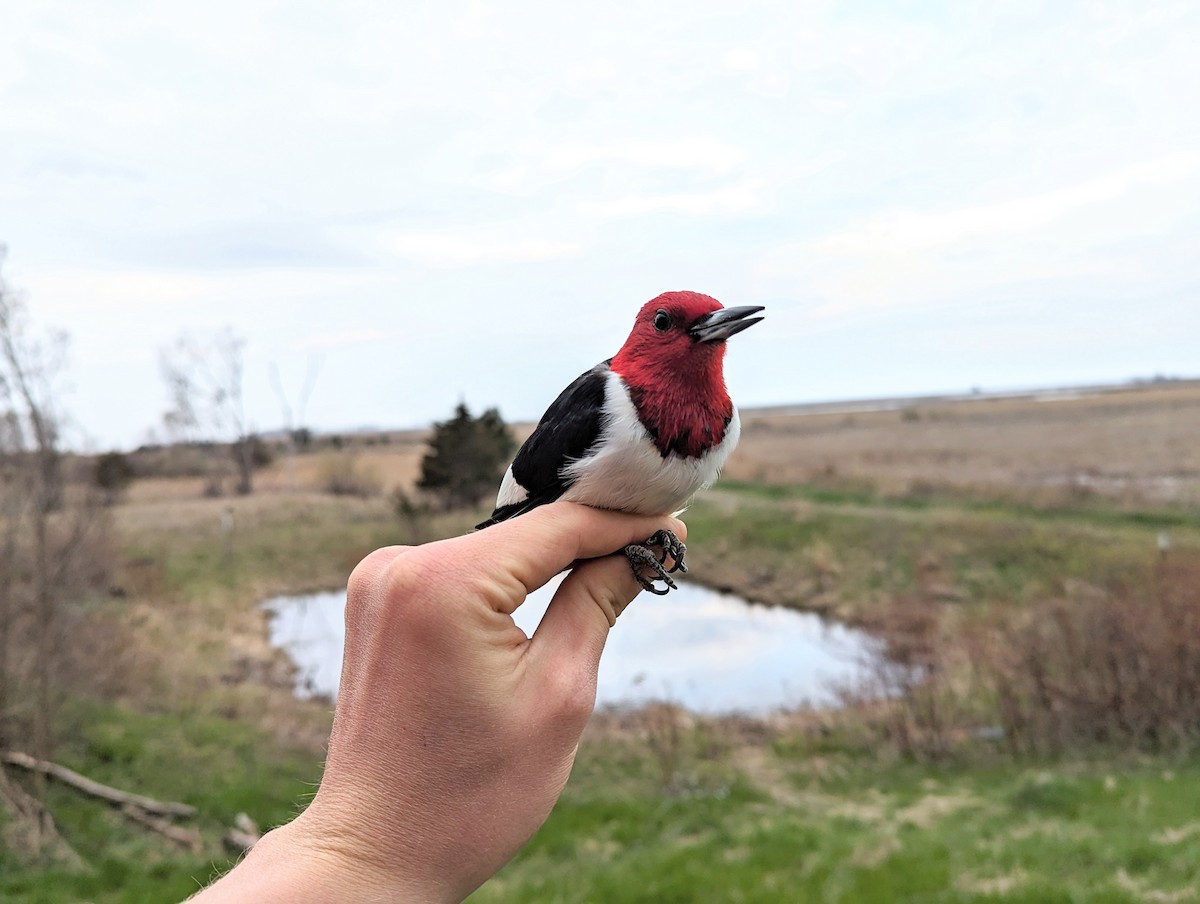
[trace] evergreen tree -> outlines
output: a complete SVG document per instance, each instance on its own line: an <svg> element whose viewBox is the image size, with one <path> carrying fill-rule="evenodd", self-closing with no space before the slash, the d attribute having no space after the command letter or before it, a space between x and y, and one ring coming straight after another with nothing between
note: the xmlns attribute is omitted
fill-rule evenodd
<svg viewBox="0 0 1200 904"><path fill-rule="evenodd" d="M95 463L94 484L104 492L105 503L111 505L118 501L136 475L134 467L127 456L116 450L99 456Z"/></svg>
<svg viewBox="0 0 1200 904"><path fill-rule="evenodd" d="M496 408L487 409L477 418L472 416L465 403L459 403L452 418L436 424L428 443L429 448L422 461L418 486L437 497L446 509L475 507L485 498L495 493L507 465L516 447L516 441Z"/></svg>

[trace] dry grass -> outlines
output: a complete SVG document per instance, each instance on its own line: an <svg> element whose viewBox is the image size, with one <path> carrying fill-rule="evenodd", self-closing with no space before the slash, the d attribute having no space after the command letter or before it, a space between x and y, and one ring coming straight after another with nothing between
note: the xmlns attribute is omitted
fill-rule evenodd
<svg viewBox="0 0 1200 904"><path fill-rule="evenodd" d="M1095 496L1138 503L1200 503L1200 381L1122 388L1092 395L983 399L914 405L879 411L800 413L743 412L743 440L725 473L730 479L780 484L811 482L843 485L861 482L882 493L896 495L949 488L999 491L1024 497L1073 498Z"/></svg>
<svg viewBox="0 0 1200 904"><path fill-rule="evenodd" d="M1200 741L1200 561L1166 558L1149 584L1119 584L1101 593L1074 594L1036 604L1021 618L1002 621L975 646L976 667L994 690L1008 745L1020 752L1051 753L1100 745L1148 750L1192 751Z"/></svg>

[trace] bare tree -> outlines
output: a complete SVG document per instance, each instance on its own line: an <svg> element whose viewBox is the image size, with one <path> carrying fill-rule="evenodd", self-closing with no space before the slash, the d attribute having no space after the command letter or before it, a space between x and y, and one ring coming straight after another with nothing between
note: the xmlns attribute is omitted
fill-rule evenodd
<svg viewBox="0 0 1200 904"><path fill-rule="evenodd" d="M304 425L307 405L319 373L321 360L317 355L310 353L305 377L294 414L287 394L284 389L278 366L273 361L270 366L270 374L272 385L280 405L284 420L286 468L289 491L295 491L294 461L299 439L311 435Z"/></svg>
<svg viewBox="0 0 1200 904"><path fill-rule="evenodd" d="M237 475L236 491L243 496L252 492L255 440L245 413L243 387L245 339L228 326L207 337L199 337L190 333L181 334L170 348L163 350L160 356L161 370L171 398L171 408L164 414L164 425L177 440L192 441L208 438L218 443L227 443ZM213 476L219 489L222 468Z"/></svg>
<svg viewBox="0 0 1200 904"><path fill-rule="evenodd" d="M65 334L53 334L43 342L31 331L22 301L0 277L0 749L18 744L44 759L52 753L58 712L67 677L72 670L71 635L80 622L80 601L103 580L108 520L86 491L67 493L60 443L63 420L56 407L56 380L62 369Z"/></svg>

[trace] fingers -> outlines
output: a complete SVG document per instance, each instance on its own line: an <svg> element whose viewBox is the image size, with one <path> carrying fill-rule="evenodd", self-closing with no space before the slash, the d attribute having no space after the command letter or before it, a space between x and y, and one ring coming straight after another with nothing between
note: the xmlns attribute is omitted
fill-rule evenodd
<svg viewBox="0 0 1200 904"><path fill-rule="evenodd" d="M627 560L622 556L609 556L578 565L558 588L526 652L529 677L538 697L556 713L570 717L568 721L586 720L594 705L597 670L609 629L641 589Z"/></svg>
<svg viewBox="0 0 1200 904"><path fill-rule="evenodd" d="M642 542L660 528L670 529L682 539L686 536L686 526L680 520L667 516L639 516L600 510L574 503L559 502L547 505L468 537L480 545L479 560L507 571L520 580L528 592L538 588L575 561L609 555L631 543Z"/></svg>
<svg viewBox="0 0 1200 904"><path fill-rule="evenodd" d="M594 645L588 637L595 634L601 647L608 630L616 623L616 619L641 590L627 559L621 556L611 556L579 564L564 580L556 592L534 635L536 642L567 648L574 638L580 638L579 646L584 649Z"/></svg>
<svg viewBox="0 0 1200 904"><path fill-rule="evenodd" d="M426 615L443 631L474 631L483 628L490 634L498 627L512 628L511 620L494 621L494 612L510 614L530 592L573 564L582 561L560 586L527 653L537 659L545 655L548 670L558 661L575 662L594 686L595 671L608 629L640 589L626 558L610 555L628 544L643 542L659 529L667 528L683 539L687 526L670 516L636 516L559 501L479 532L417 548L389 547L375 551L357 566L350 578L347 617L348 628L396 611L398 588L405 588L405 621L413 630ZM450 610L486 614L488 618L446 618Z"/></svg>

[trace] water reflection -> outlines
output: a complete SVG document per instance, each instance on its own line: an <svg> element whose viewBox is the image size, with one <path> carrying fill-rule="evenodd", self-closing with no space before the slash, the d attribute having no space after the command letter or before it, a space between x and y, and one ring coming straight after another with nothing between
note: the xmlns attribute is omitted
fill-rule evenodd
<svg viewBox="0 0 1200 904"><path fill-rule="evenodd" d="M642 594L622 616L610 634L600 667L597 704L633 702L668 697L699 713L739 712L758 713L804 704L829 705L835 702L832 687L854 681L876 654L876 643L865 633L808 613L750 605L738 597L690 584L663 598ZM271 612L271 642L287 650L299 667L297 691L303 695L336 694L342 657L344 592L274 598L263 605ZM514 618L528 634L535 629L561 577L529 598Z"/></svg>

